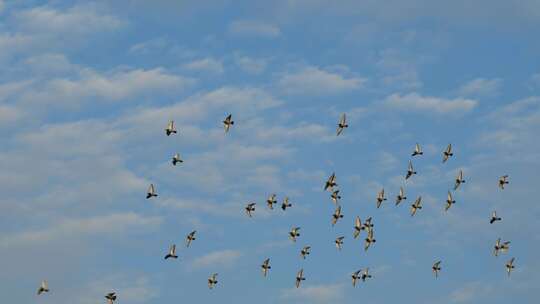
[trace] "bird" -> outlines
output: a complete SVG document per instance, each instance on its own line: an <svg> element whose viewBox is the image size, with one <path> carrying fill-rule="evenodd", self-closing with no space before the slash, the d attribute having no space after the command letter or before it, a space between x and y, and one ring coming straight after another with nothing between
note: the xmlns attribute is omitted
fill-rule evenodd
<svg viewBox="0 0 540 304"><path fill-rule="evenodd" d="M234 121L232 120L232 116L230 113L225 119L223 122L225 131L227 133L232 125L234 125Z"/></svg>
<svg viewBox="0 0 540 304"><path fill-rule="evenodd" d="M414 216L416 213L418 209L422 209L421 202L422 198L420 195L411 206L411 216Z"/></svg>
<svg viewBox="0 0 540 304"><path fill-rule="evenodd" d="M364 281L364 282L368 279L372 277L369 273L369 268L366 268L363 272L361 276L362 281Z"/></svg>
<svg viewBox="0 0 540 304"><path fill-rule="evenodd" d="M440 259L439 261L435 262L432 267L432 270L435 275L436 279L438 276L439 272L441 269L440 265L441 263Z"/></svg>
<svg viewBox="0 0 540 304"><path fill-rule="evenodd" d="M358 215L355 219L354 228L353 236L355 240L358 236L359 236L360 232L366 228L362 225L361 220L359 216Z"/></svg>
<svg viewBox="0 0 540 304"><path fill-rule="evenodd" d="M276 195L277 194L272 194L267 198L266 202L269 209L273 210L273 205L276 204L277 204Z"/></svg>
<svg viewBox="0 0 540 304"><path fill-rule="evenodd" d="M325 184L324 190L326 191L326 190L330 189L332 192L333 188L333 187L337 186L335 173L332 173L332 174L328 179Z"/></svg>
<svg viewBox="0 0 540 304"><path fill-rule="evenodd" d="M336 248L339 250L341 250L343 243L343 239L346 237L342 236L340 236L336 238L335 241Z"/></svg>
<svg viewBox="0 0 540 304"><path fill-rule="evenodd" d="M41 283L40 287L38 289L37 294L39 295L45 292L49 292L48 284L46 280L43 280Z"/></svg>
<svg viewBox="0 0 540 304"><path fill-rule="evenodd" d="M288 208L292 207L292 203L289 202L289 198L287 197L285 197L282 203L281 207L284 212L287 208Z"/></svg>
<svg viewBox="0 0 540 304"><path fill-rule="evenodd" d="M410 178L412 175L417 174L416 170L415 172L412 164L412 161L409 160L409 162L407 172L405 178L406 180Z"/></svg>
<svg viewBox="0 0 540 304"><path fill-rule="evenodd" d="M307 255L310 255L310 251L311 247L309 246L304 246L301 251L300 254L303 259L305 259Z"/></svg>
<svg viewBox="0 0 540 304"><path fill-rule="evenodd" d="M360 274L362 270L358 270L353 273L352 274L351 276L352 280L352 284L354 288L358 279L359 280L361 278Z"/></svg>
<svg viewBox="0 0 540 304"><path fill-rule="evenodd" d="M367 251L371 245L371 244L376 242L376 240L373 235L373 229L371 229L368 231L368 235L366 239L365 240L365 244L364 248L366 252Z"/></svg>
<svg viewBox="0 0 540 304"><path fill-rule="evenodd" d="M165 130L167 136L170 136L172 134L176 134L177 132L177 130L175 128L174 121L172 120L170 120Z"/></svg>
<svg viewBox="0 0 540 304"><path fill-rule="evenodd" d="M114 302L117 298L116 294L115 292L111 292L107 294L106 293L105 297L107 300L108 304L113 304Z"/></svg>
<svg viewBox="0 0 540 304"><path fill-rule="evenodd" d="M400 189L399 193L396 198L396 206L400 204L402 200L406 200L408 198L405 195L403 187L400 187Z"/></svg>
<svg viewBox="0 0 540 304"><path fill-rule="evenodd" d="M461 169L456 177L455 182L454 191L458 189L458 188L461 184L466 182L463 177L463 173Z"/></svg>
<svg viewBox="0 0 540 304"><path fill-rule="evenodd" d="M217 278L218 274L219 273L215 273L211 275L208 279L208 285L209 289L213 289L218 282Z"/></svg>
<svg viewBox="0 0 540 304"><path fill-rule="evenodd" d="M498 256L500 251L504 253L506 253L509 249L510 241L501 242L501 240L502 239L498 238L494 247L494 255L497 256Z"/></svg>
<svg viewBox="0 0 540 304"><path fill-rule="evenodd" d="M509 184L508 177L508 175L504 175L499 178L498 185L500 189L504 190L505 184Z"/></svg>
<svg viewBox="0 0 540 304"><path fill-rule="evenodd" d="M443 161L441 162L445 163L449 158L449 157L453 156L452 150L452 146L450 143L445 150L444 152L443 150Z"/></svg>
<svg viewBox="0 0 540 304"><path fill-rule="evenodd" d="M298 232L300 229L300 227L293 227L289 233L289 238L294 242L296 242L296 237L300 236L300 233Z"/></svg>
<svg viewBox="0 0 540 304"><path fill-rule="evenodd" d="M363 227L369 232L372 229L374 225L372 223L372 218L370 217L368 218L364 221Z"/></svg>
<svg viewBox="0 0 540 304"><path fill-rule="evenodd" d="M299 288L301 283L301 282L305 280L305 277L303 275L303 269L300 269L297 273L296 277L296 281L295 284L296 288Z"/></svg>
<svg viewBox="0 0 540 304"><path fill-rule="evenodd" d="M456 201L454 200L452 195L450 191L448 191L446 203L445 207L445 211L446 211L453 205L451 204L455 204Z"/></svg>
<svg viewBox="0 0 540 304"><path fill-rule="evenodd" d="M420 145L417 143L416 143L414 152L413 152L411 156L423 155L423 151L421 149Z"/></svg>
<svg viewBox="0 0 540 304"><path fill-rule="evenodd" d="M246 214L250 217L252 217L252 212L256 211L255 210L255 207L256 203L248 203L248 204L245 208Z"/></svg>
<svg viewBox="0 0 540 304"><path fill-rule="evenodd" d="M177 164L178 163L183 163L183 160L181 158L179 153L177 153L173 156L172 161L172 163L175 167Z"/></svg>
<svg viewBox="0 0 540 304"><path fill-rule="evenodd" d="M196 232L196 230L195 230L191 232L187 235L186 240L186 247L189 247L192 241L196 240L195 236Z"/></svg>
<svg viewBox="0 0 540 304"><path fill-rule="evenodd" d="M513 265L515 258L513 257L505 264L508 276L510 276L511 271L516 267Z"/></svg>
<svg viewBox="0 0 540 304"><path fill-rule="evenodd" d="M340 218L343 218L343 214L341 212L341 206L337 206L333 215L332 216L332 226L334 226Z"/></svg>
<svg viewBox="0 0 540 304"><path fill-rule="evenodd" d="M146 199L148 199L152 197L157 197L158 195L155 190L155 188L153 184L150 184L150 185L147 192Z"/></svg>
<svg viewBox="0 0 540 304"><path fill-rule="evenodd" d="M164 258L165 260L169 258L173 258L176 259L179 257L176 254L176 245L174 244L170 246L170 248L169 252Z"/></svg>
<svg viewBox="0 0 540 304"><path fill-rule="evenodd" d="M383 201L387 200L384 196L384 188L379 192L378 192L376 201L377 203L377 207L378 209L381 205Z"/></svg>
<svg viewBox="0 0 540 304"><path fill-rule="evenodd" d="M338 136L342 133L345 128L348 128L348 124L346 122L346 115L347 114L343 113L340 118L339 123L338 121L337 135Z"/></svg>
<svg viewBox="0 0 540 304"><path fill-rule="evenodd" d="M341 196L339 194L340 191L338 190L336 190L332 192L331 197L332 201L336 204L338 204L339 199L341 199Z"/></svg>
<svg viewBox="0 0 540 304"><path fill-rule="evenodd" d="M502 220L499 216L498 218L496 211L493 211L491 215L490 224L492 224L496 221L498 221Z"/></svg>
<svg viewBox="0 0 540 304"><path fill-rule="evenodd" d="M262 265L261 266L264 277L266 277L269 269L271 269L270 263L270 259L268 258L265 260L264 260Z"/></svg>

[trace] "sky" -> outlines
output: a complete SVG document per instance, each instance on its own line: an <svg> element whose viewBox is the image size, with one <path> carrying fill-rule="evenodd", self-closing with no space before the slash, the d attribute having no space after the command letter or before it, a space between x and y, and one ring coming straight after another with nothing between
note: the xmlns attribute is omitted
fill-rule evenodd
<svg viewBox="0 0 540 304"><path fill-rule="evenodd" d="M426 1L226 0L0 1L0 183L4 190L0 200L0 293L6 302L56 304L105 303L104 294L116 290L119 303L225 302L230 303L378 303L536 303L540 276L539 140L540 119L540 2L531 0ZM352 239L354 217L373 218L376 243L365 253L362 238ZM335 208L323 183L335 171L344 217L332 228L331 216ZM453 194L457 204L444 213L444 201L460 169L467 181ZM294 206L286 211L266 209L266 197L275 192L280 203L286 195ZM350 273L368 266L373 278L352 288ZM417 141L425 154L412 159L417 174L405 182L407 165ZM511 241L509 252L496 257L491 252L497 238ZM347 113L349 127L338 137L335 132L340 113ZM411 218L410 204L420 195L424 206ZM177 244L178 260L163 260L171 244ZM389 199L376 209L376 194L383 186ZM178 134L167 137L164 130L169 120L175 120ZM303 267L306 279L298 290L294 286L296 272ZM442 151L451 142L455 155L442 164ZM409 198L398 206L393 203L401 185ZM219 273L217 287L209 291L206 282L211 273ZM226 135L221 120L232 113L234 125ZM516 257L514 273L507 277L504 264L512 257ZM436 260L442 260L440 278L435 279L430 268ZM510 182L503 191L497 187L498 177L508 173ZM302 227L296 244L287 238L289 229ZM37 287L46 278L51 292L36 296ZM269 257L272 269L265 279L259 266ZM145 199L148 184L155 184L159 197ZM247 217L243 208L249 202L257 203L253 218ZM303 261L298 253L304 245L312 246L311 255ZM186 249L185 236L197 229L197 239ZM185 162L172 167L171 157L179 152ZM335 249L334 238L345 235L342 251ZM493 209L503 220L489 225Z"/></svg>

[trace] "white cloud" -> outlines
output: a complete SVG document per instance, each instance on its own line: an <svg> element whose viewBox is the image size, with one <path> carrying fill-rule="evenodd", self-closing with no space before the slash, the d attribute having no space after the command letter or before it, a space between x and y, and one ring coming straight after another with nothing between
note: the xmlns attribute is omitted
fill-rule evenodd
<svg viewBox="0 0 540 304"><path fill-rule="evenodd" d="M189 70L208 72L216 74L222 74L224 71L223 64L219 61L215 59L211 58L205 58L197 60L184 64L183 67Z"/></svg>
<svg viewBox="0 0 540 304"><path fill-rule="evenodd" d="M410 93L406 95L394 94L387 97L383 102L386 107L397 110L403 111L422 112L430 114L451 114L462 115L468 113L476 107L478 103L477 100L461 98L449 99L434 97L422 96L416 93Z"/></svg>
<svg viewBox="0 0 540 304"><path fill-rule="evenodd" d="M4 9L5 4L4 4L3 0L0 0L0 13L2 13Z"/></svg>
<svg viewBox="0 0 540 304"><path fill-rule="evenodd" d="M471 282L455 290L450 294L450 298L451 302L456 303L476 303L478 298L490 293L494 290L491 286L481 282Z"/></svg>
<svg viewBox="0 0 540 304"><path fill-rule="evenodd" d="M335 284L331 285L324 285L306 286L302 286L302 288L293 288L282 290L281 294L282 298L289 299L297 301L308 301L305 303L334 303L342 299L343 295L343 285L339 284Z"/></svg>
<svg viewBox="0 0 540 304"><path fill-rule="evenodd" d="M0 105L0 126L10 125L16 122L21 120L24 116L23 112L19 109L15 107L7 105Z"/></svg>
<svg viewBox="0 0 540 304"><path fill-rule="evenodd" d="M408 58L402 53L394 49L387 49L380 52L379 58L375 64L380 74L380 81L384 88L388 88L389 87L399 89L417 89L423 86L423 84L420 79L413 59Z"/></svg>
<svg viewBox="0 0 540 304"><path fill-rule="evenodd" d="M221 251L216 251L197 258L192 261L191 266L195 268L220 267L229 267L234 265L238 259L242 256L241 252L234 250L219 250Z"/></svg>
<svg viewBox="0 0 540 304"><path fill-rule="evenodd" d="M151 284L149 278L144 275L137 275L139 276L120 274L112 274L87 283L78 293L79 297L72 299L78 304L91 304L96 303L96 299L102 299L105 292L109 291L114 286L114 290L119 296L123 302L138 303L147 303L159 295L159 289Z"/></svg>
<svg viewBox="0 0 540 304"><path fill-rule="evenodd" d="M482 78L477 78L470 81L463 85L458 89L458 93L462 95L469 96L496 96L499 92L500 86L503 80L499 78L488 79Z"/></svg>
<svg viewBox="0 0 540 304"><path fill-rule="evenodd" d="M230 23L228 29L229 33L236 35L249 36L256 36L260 37L273 38L278 37L281 33L280 28L274 25L265 23L259 21L251 20L237 20Z"/></svg>
<svg viewBox="0 0 540 304"><path fill-rule="evenodd" d="M236 64L244 71L248 73L258 75L256 74L261 74L266 69L267 65L267 60L265 59L257 59L245 56L237 56L235 59Z"/></svg>
<svg viewBox="0 0 540 304"><path fill-rule="evenodd" d="M292 94L318 95L323 94L323 95L343 93L361 88L366 81L366 78L352 77L348 78L338 73L335 73L312 66L308 66L294 72L285 74L279 79L278 84L284 92Z"/></svg>

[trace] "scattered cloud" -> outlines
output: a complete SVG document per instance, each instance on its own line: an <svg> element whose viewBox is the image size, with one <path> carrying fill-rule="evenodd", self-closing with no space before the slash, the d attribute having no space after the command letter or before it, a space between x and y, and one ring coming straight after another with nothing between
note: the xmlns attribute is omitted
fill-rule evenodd
<svg viewBox="0 0 540 304"><path fill-rule="evenodd" d="M489 79L483 78L477 78L470 81L463 85L457 90L460 95L471 96L485 96L490 97L498 95L502 81L502 79L498 78Z"/></svg>
<svg viewBox="0 0 540 304"><path fill-rule="evenodd" d="M431 114L446 114L463 115L473 110L478 105L478 101L471 99L460 98L448 99L436 97L422 96L416 93L410 93L405 95L393 94L387 97L383 102L385 106L391 109L403 111L420 112Z"/></svg>
<svg viewBox="0 0 540 304"><path fill-rule="evenodd" d="M302 286L302 288L293 288L282 290L281 294L282 298L297 301L301 301L300 303L321 303L335 303L343 298L343 285L339 284L330 284L328 285L320 285Z"/></svg>
<svg viewBox="0 0 540 304"><path fill-rule="evenodd" d="M244 71L251 74L258 75L256 74L261 74L266 69L267 65L267 60L265 59L258 59L245 56L236 56L235 59L235 63Z"/></svg>
<svg viewBox="0 0 540 304"><path fill-rule="evenodd" d="M202 59L196 60L185 64L182 66L186 69L196 71L208 72L216 74L222 74L224 71L223 64L219 61L213 58L204 58Z"/></svg>
<svg viewBox="0 0 540 304"><path fill-rule="evenodd" d="M456 303L478 303L478 298L490 293L493 291L493 288L488 284L481 282L472 282L467 284L453 291L450 295L451 302Z"/></svg>
<svg viewBox="0 0 540 304"><path fill-rule="evenodd" d="M280 36L281 32L280 28L275 25L269 24L254 20L238 20L230 23L228 29L229 33L234 35L245 36L251 36L269 38L275 38Z"/></svg>
<svg viewBox="0 0 540 304"><path fill-rule="evenodd" d="M355 77L347 77L336 72L330 72L314 66L308 66L297 70L297 71L286 73L278 80L278 85L284 92L289 94L316 95L331 95L356 90L362 87L367 80L365 78Z"/></svg>
<svg viewBox="0 0 540 304"><path fill-rule="evenodd" d="M194 268L221 267L230 267L234 265L238 259L242 256L241 252L234 250L221 250L219 251L215 251L194 259L190 265Z"/></svg>

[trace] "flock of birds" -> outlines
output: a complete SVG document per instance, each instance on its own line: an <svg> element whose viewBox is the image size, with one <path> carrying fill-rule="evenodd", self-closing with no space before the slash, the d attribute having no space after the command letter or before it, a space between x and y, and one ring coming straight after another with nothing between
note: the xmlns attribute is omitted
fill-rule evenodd
<svg viewBox="0 0 540 304"><path fill-rule="evenodd" d="M339 220L343 218L342 209L339 204L340 196L335 172L331 173L324 186L324 191L331 191L330 197L336 208L331 218L331 223L333 227ZM377 241L374 237L374 227L371 216L363 221L357 215L354 222L353 238L357 239L363 230L368 234L364 240L364 250L366 251ZM372 277L368 268L364 268L351 273L352 285L356 286L359 279L363 282ZM496 256L509 250L510 241L503 241L499 237L495 243L493 253ZM346 114L342 114L338 122L336 134L338 137L348 127ZM422 207L422 197L418 196L411 205L410 215L414 216ZM270 258L266 258L260 266L264 277L266 277L271 269ZM465 181L463 173L461 169L455 179L453 190L456 191ZM383 202L387 200L384 188L378 192L376 199L376 207L380 208ZM266 201L267 206L271 211L278 203L276 194L270 194ZM446 163L453 155L451 143L442 153L442 163ZM453 198L452 192L448 191L444 208L447 212L456 202ZM177 133L174 121L170 120L165 129L166 136L170 136ZM404 190L401 186L395 200L395 206L408 199ZM300 269L297 273L295 279L295 285L298 289L305 279L304 270ZM178 258L176 251L176 245L172 244L164 258L165 260ZM212 273L207 280L208 288L213 289L217 284L218 273ZM289 239L295 242L300 235L300 227L293 227L289 233ZM226 134L234 124L230 114L222 121ZM418 173L414 170L413 161L409 160L405 181ZM502 175L498 181L498 186L501 190L505 190L505 185L509 184L508 175ZM150 184L146 196L147 200L158 196L154 184ZM244 208L247 216L252 217L257 203L248 203ZM44 279L37 291L38 295L49 292L48 282ZM515 267L514 262L516 258L512 257L505 265L508 277ZM432 271L435 277L439 276L442 261L438 260L432 266ZM186 247L190 246L192 242L196 240L196 229L186 236ZM105 295L108 304L114 304L117 298L116 292L110 292ZM310 254L311 246L304 246L299 253L304 260ZM420 144L416 143L412 157L421 156L423 152ZM280 207L283 211L293 206L285 196ZM340 236L335 239L336 249L341 250L345 236ZM172 166L183 162L178 152L172 158ZM493 224L501 219L494 210L488 223Z"/></svg>

